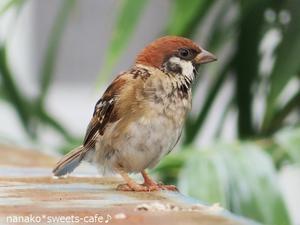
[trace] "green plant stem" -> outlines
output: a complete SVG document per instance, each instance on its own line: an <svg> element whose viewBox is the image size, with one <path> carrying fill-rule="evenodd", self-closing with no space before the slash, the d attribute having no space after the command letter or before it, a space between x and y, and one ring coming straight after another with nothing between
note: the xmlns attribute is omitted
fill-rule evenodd
<svg viewBox="0 0 300 225"><path fill-rule="evenodd" d="M0 84L0 99L3 98L1 99L5 99L5 97L6 97L4 92L4 88L2 84ZM0 74L0 76L1 76L1 75Z"/></svg>
<svg viewBox="0 0 300 225"><path fill-rule="evenodd" d="M68 142L72 142L77 139L73 136L52 116L47 112L44 110L43 110L38 113L38 114L41 121L46 124L50 126L61 134Z"/></svg>
<svg viewBox="0 0 300 225"><path fill-rule="evenodd" d="M30 131L29 125L30 121L30 105L28 101L25 97L19 90L13 78L13 76L8 66L7 61L6 53L6 49L3 45L1 46L0 47L0 76L1 74L3 84L2 85L3 91L6 97L9 101L15 108L18 114L23 126L27 132L28 132L32 135Z"/></svg>
<svg viewBox="0 0 300 225"><path fill-rule="evenodd" d="M39 108L34 108L35 106L31 104L27 98L21 93L16 84L13 78L13 76L7 64L6 57L6 49L2 46L0 49L0 76L1 74L3 84L1 86L2 93L9 103L13 105L17 112L24 128L32 138L35 137L35 133L32 127L32 121L34 121L34 117L49 125L59 132L65 139L72 142L75 138L71 136L67 130L61 125L50 115L43 109Z"/></svg>

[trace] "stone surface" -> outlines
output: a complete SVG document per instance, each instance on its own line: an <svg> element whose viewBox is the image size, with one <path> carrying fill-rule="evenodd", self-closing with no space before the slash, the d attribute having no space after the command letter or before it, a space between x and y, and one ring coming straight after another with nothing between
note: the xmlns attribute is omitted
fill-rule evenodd
<svg viewBox="0 0 300 225"><path fill-rule="evenodd" d="M51 168L56 160L41 153L24 151L17 149L0 146L0 224L113 224L153 224L157 225L162 224L190 224L221 225L254 224L254 223L232 215L216 204L211 206L206 206L177 192L166 192L168 191L141 193L115 191L115 187L122 181L116 177L104 178L89 174L85 172L65 178L56 179L51 176ZM11 163L2 159L7 157ZM2 151L2 149L9 149L9 151Z"/></svg>

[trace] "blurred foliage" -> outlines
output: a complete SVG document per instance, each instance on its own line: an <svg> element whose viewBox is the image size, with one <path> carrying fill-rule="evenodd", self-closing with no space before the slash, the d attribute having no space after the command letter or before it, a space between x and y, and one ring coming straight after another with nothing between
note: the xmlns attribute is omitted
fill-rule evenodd
<svg viewBox="0 0 300 225"><path fill-rule="evenodd" d="M300 127L295 129L284 129L275 134L272 138L253 141L240 141L233 143L226 143L218 142L208 147L202 148L188 147L183 151L174 153L162 160L154 172L163 180L169 182L177 182L180 190L184 193L212 204L217 202L227 209L238 214L252 218L265 224L290 224L289 217L282 198L277 178L276 167L281 168L280 164L293 163L299 166L300 160Z"/></svg>
<svg viewBox="0 0 300 225"><path fill-rule="evenodd" d="M275 160L274 161L278 167L281 167L280 163L284 165L285 164L293 163L299 166L300 164L300 153L299 149L300 143L300 128L294 129L287 129L289 128L279 131L274 137L274 144L272 151L273 156L271 157Z"/></svg>
<svg viewBox="0 0 300 225"><path fill-rule="evenodd" d="M275 169L280 169L283 165L293 163L299 165L300 155L300 131L299 127L300 121L300 59L297 55L300 51L300 0L193 0L170 0L170 13L163 34L179 35L196 39L200 38L204 47L219 56L219 62L199 69L199 74L209 74L211 81L203 100L203 105L199 111L190 115L187 120L183 142L182 151L171 154L162 161L155 171L164 181L178 183L181 189L190 195L210 203L219 202L228 209L238 214L252 218L267 224L289 225L290 223L278 186ZM15 109L26 132L33 138L38 138L38 127L42 124L50 127L66 138L66 146L62 147L63 151L67 151L78 142L45 108L45 101L55 73L56 58L63 33L72 8L75 4L75 0L63 0L59 12L54 18L54 23L39 75L40 94L33 100L22 93L11 69L13 62L7 63L7 46L4 39L0 44L0 98L11 104ZM100 73L100 81L106 80L128 44L149 1L145 0L122 0L111 41L107 49L105 62ZM240 141L230 144L218 143L206 148L193 147L222 91L228 82L233 83L234 93L224 105L218 107L222 117L215 131L215 137L220 138L227 118L233 113L237 113L237 131ZM19 11L26 0L6 0L0 7L0 17L10 10ZM263 46L271 32L279 41L266 51ZM266 58L275 62L271 68L263 69ZM201 87L203 77L199 77L193 91ZM263 103L263 110L259 113L255 112L258 102ZM289 84L296 84L298 88L291 89Z"/></svg>
<svg viewBox="0 0 300 225"><path fill-rule="evenodd" d="M3 2L0 9L0 16L7 12L10 8L14 8L16 9L21 7L25 1L23 0L7 0Z"/></svg>
<svg viewBox="0 0 300 225"><path fill-rule="evenodd" d="M222 206L234 212L263 222L267 224L289 224L289 218L283 200L281 196L276 178L276 175L271 158L259 146L252 143L245 143L241 142L228 145L221 143L199 151L192 151L191 155L185 163L183 168L179 176L179 189L192 196L206 201L210 203L220 202Z"/></svg>
<svg viewBox="0 0 300 225"><path fill-rule="evenodd" d="M118 14L117 22L116 27L112 36L109 47L106 54L106 60L100 73L99 79L100 83L106 79L108 73L109 75L117 62L119 58L130 40L130 38L134 31L135 26L138 24L139 18L142 14L145 5L148 0L123 0L120 12Z"/></svg>
<svg viewBox="0 0 300 225"><path fill-rule="evenodd" d="M55 61L57 54L59 45L66 22L71 9L76 1L73 0L65 0L61 2L61 8L58 13L54 22L53 28L50 36L48 42L47 50L46 50L42 68L39 76L40 78L40 93L36 99L32 99L23 93L15 79L15 76L10 68L11 64L7 62L7 49L6 40L0 41L0 81L1 93L4 99L14 107L26 132L31 138L36 139L38 138L38 128L42 125L46 125L58 132L60 134L69 142L76 140L54 117L47 112L44 105L46 97L53 75L54 75ZM23 5L25 1L19 0L11 0L2 5L0 11L3 15L9 9L16 9L17 14L19 10Z"/></svg>

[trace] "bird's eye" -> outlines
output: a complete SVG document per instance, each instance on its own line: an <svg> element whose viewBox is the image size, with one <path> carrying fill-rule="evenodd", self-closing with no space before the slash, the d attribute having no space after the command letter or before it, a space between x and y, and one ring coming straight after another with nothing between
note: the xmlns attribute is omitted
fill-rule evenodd
<svg viewBox="0 0 300 225"><path fill-rule="evenodd" d="M183 59L191 59L192 55L190 50L188 49L182 48L184 49L179 49L179 57Z"/></svg>

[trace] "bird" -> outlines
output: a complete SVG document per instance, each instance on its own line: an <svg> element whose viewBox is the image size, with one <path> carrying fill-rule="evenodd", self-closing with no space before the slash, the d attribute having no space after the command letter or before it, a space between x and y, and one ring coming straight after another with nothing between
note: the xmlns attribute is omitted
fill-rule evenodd
<svg viewBox="0 0 300 225"><path fill-rule="evenodd" d="M136 58L135 62L127 71L120 74L112 81L94 107L94 112L86 132L82 145L69 152L58 162L53 170L53 175L59 177L70 173L83 161L89 162L96 166L100 171L107 171L119 174L126 182L117 186L118 191L155 191L164 190L177 191L176 185L167 185L157 182L148 175L146 169L155 167L162 158L171 152L180 139L187 115L191 109L192 103L192 85L197 75L197 70L200 65L218 60L215 56L190 39L179 36L163 36L153 41L140 51ZM129 176L133 173L141 173L144 183L138 183Z"/></svg>

